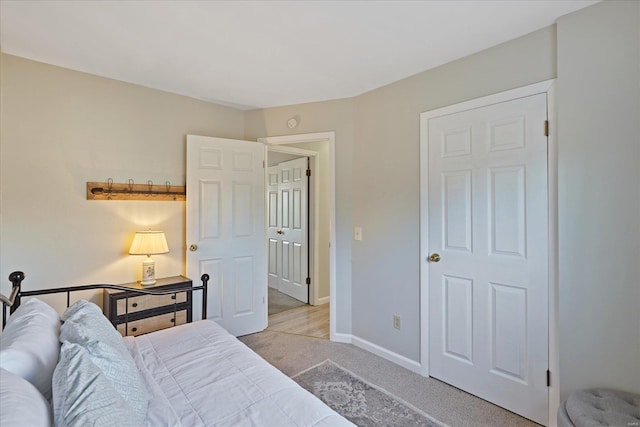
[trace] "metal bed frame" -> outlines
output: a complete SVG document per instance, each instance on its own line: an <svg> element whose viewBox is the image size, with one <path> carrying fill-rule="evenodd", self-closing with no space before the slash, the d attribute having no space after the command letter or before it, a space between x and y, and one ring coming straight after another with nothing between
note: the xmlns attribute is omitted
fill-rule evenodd
<svg viewBox="0 0 640 427"><path fill-rule="evenodd" d="M8 305L11 315L20 306L22 297L28 297L47 294L63 293L67 293L66 303L67 309L70 305L70 296L71 292L99 289L112 289L125 291L135 294L130 297L138 295L164 295L171 294L175 295L182 292L191 293L198 291L202 291L202 319L206 319L207 307L207 290L209 278L208 273L201 276L202 285L176 290L162 290L156 291L144 289L134 289L118 285L106 284L95 284L66 287L29 291L22 291L21 286L22 282L25 278L25 274L20 271L14 271L9 276L9 280L12 284L12 290L8 298L0 293L0 301L2 301L2 329L6 325L7 317L6 309ZM126 296L127 307L130 296ZM173 306L175 307L177 303L177 299ZM128 324L127 318L124 325Z"/></svg>

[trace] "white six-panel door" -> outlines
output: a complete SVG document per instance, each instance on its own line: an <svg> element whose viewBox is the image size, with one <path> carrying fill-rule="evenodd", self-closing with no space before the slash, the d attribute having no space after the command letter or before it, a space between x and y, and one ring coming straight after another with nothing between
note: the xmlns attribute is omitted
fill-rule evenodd
<svg viewBox="0 0 640 427"><path fill-rule="evenodd" d="M278 165L267 167L267 237L268 241L267 245L268 263L268 286L275 289L279 289L282 251L281 248L281 236L279 232L281 225L281 196L279 187L280 181L280 169Z"/></svg>
<svg viewBox="0 0 640 427"><path fill-rule="evenodd" d="M281 163L268 169L268 244L269 286L273 287L286 294L308 304L308 286L305 281L308 276L308 221L307 208L308 178L306 174L308 159L305 157Z"/></svg>
<svg viewBox="0 0 640 427"><path fill-rule="evenodd" d="M201 275L205 273L209 275L207 318L215 320L236 337L266 329L266 273L264 193L264 147L262 143L187 135L187 240L186 245L187 275L199 283ZM194 318L200 317L200 293L194 293Z"/></svg>
<svg viewBox="0 0 640 427"><path fill-rule="evenodd" d="M545 425L548 417L548 391L546 383L548 364L548 236L547 177L547 139L544 133L546 114L546 94L539 94L498 104L434 118L428 120L429 192L428 246L435 259L429 263L429 370L430 375ZM436 261L435 252L441 257Z"/></svg>

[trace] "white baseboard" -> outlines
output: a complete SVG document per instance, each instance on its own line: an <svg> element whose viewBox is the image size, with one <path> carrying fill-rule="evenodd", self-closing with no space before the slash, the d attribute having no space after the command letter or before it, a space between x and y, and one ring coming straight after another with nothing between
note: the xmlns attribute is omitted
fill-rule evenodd
<svg viewBox="0 0 640 427"><path fill-rule="evenodd" d="M403 367L422 376L422 367L419 363L368 341L355 336L351 336L351 343L354 345Z"/></svg>
<svg viewBox="0 0 640 427"><path fill-rule="evenodd" d="M325 296L327 297L322 297L317 299L316 304L316 305L320 305L327 304L330 302L330 296Z"/></svg>
<svg viewBox="0 0 640 427"><path fill-rule="evenodd" d="M336 333L330 338L334 342L345 343L352 344L367 351L394 363L420 375L425 376L420 363L407 358L403 356L351 334Z"/></svg>
<svg viewBox="0 0 640 427"><path fill-rule="evenodd" d="M346 343L351 344L352 342L352 335L348 334L338 333L336 333L332 335L331 339L333 342Z"/></svg>

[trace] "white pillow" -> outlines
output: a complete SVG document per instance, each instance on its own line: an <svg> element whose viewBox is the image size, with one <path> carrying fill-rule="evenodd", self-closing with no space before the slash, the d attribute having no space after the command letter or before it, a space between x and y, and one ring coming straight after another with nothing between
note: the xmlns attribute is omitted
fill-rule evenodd
<svg viewBox="0 0 640 427"><path fill-rule="evenodd" d="M49 427L52 425L52 416L50 404L34 386L23 378L8 371L0 368L0 399L2 410L0 410L0 425L3 427L21 427L25 426L36 427L44 426Z"/></svg>
<svg viewBox="0 0 640 427"><path fill-rule="evenodd" d="M60 345L59 340L60 318L56 311L47 304L36 298L32 298L22 303L7 321L6 326L0 337L0 367L22 377L34 385L46 399L50 400L52 375L58 360Z"/></svg>
<svg viewBox="0 0 640 427"><path fill-rule="evenodd" d="M114 388L99 368L92 363L85 349L76 344L66 342L62 344L60 359L53 376L53 412L56 426L80 427L89 426L122 427L137 426L143 426L143 419L138 416Z"/></svg>
<svg viewBox="0 0 640 427"><path fill-rule="evenodd" d="M66 320L61 327L60 341L78 344L86 350L92 362L101 369L105 376L111 383L115 389L141 418L145 417L149 401L148 393L143 379L131 355L125 345L122 337L95 304L82 300L70 307L62 317Z"/></svg>

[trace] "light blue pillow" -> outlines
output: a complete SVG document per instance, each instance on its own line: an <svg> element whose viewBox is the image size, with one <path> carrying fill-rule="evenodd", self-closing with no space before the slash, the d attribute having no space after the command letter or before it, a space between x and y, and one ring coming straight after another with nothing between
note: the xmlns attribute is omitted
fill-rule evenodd
<svg viewBox="0 0 640 427"><path fill-rule="evenodd" d="M72 322L78 324L82 329L82 334L87 339L98 340L117 349L122 352L128 352L125 346L121 335L103 314L101 309L96 304L83 300L79 300L68 308L61 317L63 324L67 322Z"/></svg>
<svg viewBox="0 0 640 427"><path fill-rule="evenodd" d="M96 365L111 383L113 387L131 407L136 414L143 420L146 415L149 399L148 393L143 379L121 336L95 304L83 300L72 305L62 317L65 321L61 327L60 336L60 341L78 344L84 348L92 363Z"/></svg>
<svg viewBox="0 0 640 427"><path fill-rule="evenodd" d="M35 297L23 302L7 321L5 328L0 337L0 367L21 377L33 384L47 400L51 398L51 385L52 377L58 358L60 343L58 338L60 327L60 317L56 311L47 304Z"/></svg>
<svg viewBox="0 0 640 427"><path fill-rule="evenodd" d="M144 426L144 417L140 417L114 388L111 383L97 366L93 364L86 350L78 344L64 342L61 348L59 361L53 375L53 406L54 422L56 426L79 427L91 426L98 427L135 427Z"/></svg>
<svg viewBox="0 0 640 427"><path fill-rule="evenodd" d="M39 391L36 387L23 378L8 371L0 368L0 401L2 410L0 410L0 425L3 427L50 427L52 423L51 407L49 403Z"/></svg>

